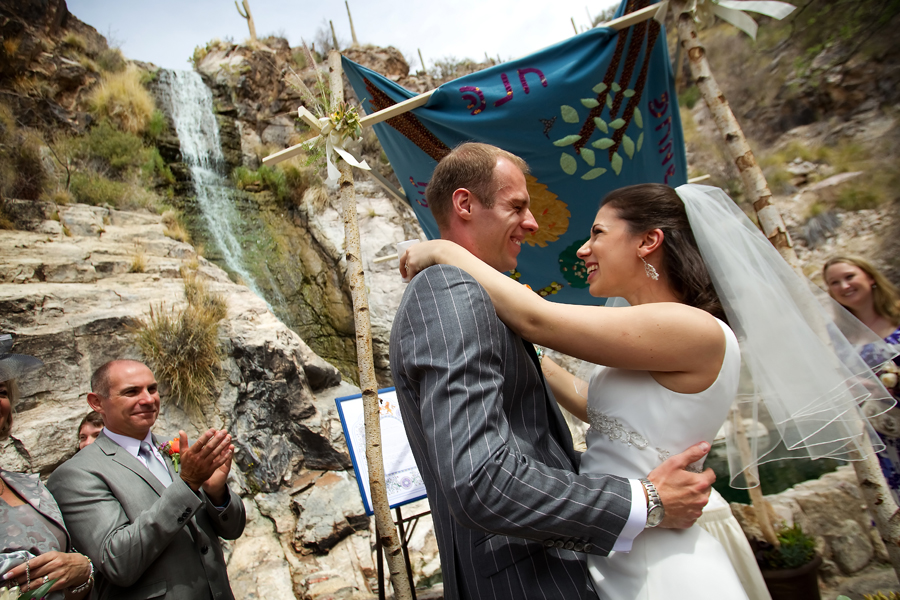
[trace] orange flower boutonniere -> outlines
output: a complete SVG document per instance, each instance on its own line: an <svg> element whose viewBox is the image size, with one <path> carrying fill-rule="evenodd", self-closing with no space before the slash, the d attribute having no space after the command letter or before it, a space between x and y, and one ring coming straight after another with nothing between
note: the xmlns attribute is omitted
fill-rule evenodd
<svg viewBox="0 0 900 600"><path fill-rule="evenodd" d="M180 456L180 438L176 436L173 440L160 444L158 450L162 453L171 457L176 474L179 470Z"/></svg>

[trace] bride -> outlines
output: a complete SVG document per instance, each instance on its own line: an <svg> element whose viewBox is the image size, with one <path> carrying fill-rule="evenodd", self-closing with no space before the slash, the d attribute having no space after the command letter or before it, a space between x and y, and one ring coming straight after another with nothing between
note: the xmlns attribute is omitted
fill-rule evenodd
<svg viewBox="0 0 900 600"><path fill-rule="evenodd" d="M756 391L737 403L755 414L770 414L775 427L770 437L813 456L845 457L858 446L868 427L859 417L856 385L866 372L834 338L825 343L814 325L824 317L811 307L809 291L756 228L720 189L693 185L673 189L656 183L617 189L605 198L578 256L585 261L589 291L595 297L621 297L631 306L619 308L565 305L549 302L498 272L452 242L437 240L413 246L400 259L401 274L408 278L437 262L463 268L487 289L499 317L522 338L599 365L590 381L586 400L579 392L576 379L562 369L544 369L558 402L590 425L581 471L641 478L671 456L702 440L710 443L728 416L740 388ZM588 557L590 575L600 597L611 599L702 598L743 598L747 597L723 547L698 524L686 530L648 528L638 535L630 552ZM730 456L734 481L753 474L765 451L758 456ZM742 372L751 379L741 384Z"/></svg>

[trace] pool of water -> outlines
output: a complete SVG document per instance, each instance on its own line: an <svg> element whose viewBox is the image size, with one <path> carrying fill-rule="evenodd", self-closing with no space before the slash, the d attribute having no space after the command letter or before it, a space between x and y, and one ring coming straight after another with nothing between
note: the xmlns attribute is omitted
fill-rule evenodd
<svg viewBox="0 0 900 600"><path fill-rule="evenodd" d="M759 468L760 482L764 495L776 494L804 481L818 478L837 469L844 462L830 459L792 459L763 464ZM729 485L730 478L724 442L714 445L704 465L712 468L716 475L716 481L713 487L729 502L751 503L747 490L732 489ZM775 455L785 455L784 446L780 446L774 451Z"/></svg>

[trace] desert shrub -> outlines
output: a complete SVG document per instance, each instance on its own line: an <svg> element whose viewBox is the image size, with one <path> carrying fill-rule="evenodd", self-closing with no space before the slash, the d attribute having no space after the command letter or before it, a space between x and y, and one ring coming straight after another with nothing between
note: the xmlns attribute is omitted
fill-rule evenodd
<svg viewBox="0 0 900 600"><path fill-rule="evenodd" d="M72 177L70 190L76 201L93 205L110 205L117 208L123 207L126 203L129 194L133 191L131 186L126 183L112 180L99 174L93 173L75 172Z"/></svg>
<svg viewBox="0 0 900 600"><path fill-rule="evenodd" d="M87 51L87 43L83 36L74 32L69 32L62 38L61 43L65 49L70 49L80 53L83 53Z"/></svg>
<svg viewBox="0 0 900 600"><path fill-rule="evenodd" d="M289 191L289 198L295 205L299 205L306 190L317 185L321 185L321 181L315 169L311 167L300 167L289 164L284 167L285 181Z"/></svg>
<svg viewBox="0 0 900 600"><path fill-rule="evenodd" d="M153 115L155 108L154 102L148 91L141 85L141 71L137 68L132 66L118 73L105 73L99 85L95 88L90 97L90 104L93 114L98 118L108 118L124 131L136 134L144 133Z"/></svg>
<svg viewBox="0 0 900 600"><path fill-rule="evenodd" d="M241 190L257 191L253 188L258 188L270 191L282 202L290 197L290 192L285 173L280 167L261 166L258 170L253 170L243 166L239 166L232 171L231 178L235 186Z"/></svg>
<svg viewBox="0 0 900 600"><path fill-rule="evenodd" d="M167 208L162 214L162 221L165 228L164 235L182 242L190 243L190 234L184 222L183 213L175 208Z"/></svg>
<svg viewBox="0 0 900 600"><path fill-rule="evenodd" d="M129 169L145 165L151 157L150 151L145 147L140 137L132 133L118 129L104 118L97 126L91 128L80 140L81 146L78 153L85 159L102 162L103 166L107 166L117 174L121 175Z"/></svg>
<svg viewBox="0 0 900 600"><path fill-rule="evenodd" d="M49 177L45 169L41 153L41 148L43 141L37 133L30 131L23 131L17 137L18 145L9 149L9 158L14 170L14 176L11 181L11 186L5 191L12 197L34 200L39 199L49 181Z"/></svg>
<svg viewBox="0 0 900 600"><path fill-rule="evenodd" d="M287 200L289 192L284 171L277 167L273 168L264 165L259 168L257 172L264 188L270 191L281 201Z"/></svg>
<svg viewBox="0 0 900 600"><path fill-rule="evenodd" d="M145 273L147 266L147 258L145 253L137 247L132 257L131 264L129 269L129 273Z"/></svg>
<svg viewBox="0 0 900 600"><path fill-rule="evenodd" d="M147 138L154 142L156 142L160 137L166 131L167 127L165 116L160 110L155 110L148 122L145 134Z"/></svg>
<svg viewBox="0 0 900 600"><path fill-rule="evenodd" d="M190 283L185 279L185 295L188 305L180 311L162 304L151 306L148 316L135 322L131 329L136 342L149 366L160 380L169 386L169 398L178 406L189 413L196 414L205 406L214 400L216 378L221 369L221 349L218 338L218 324L225 316L225 302L221 295L210 291L205 284L192 277Z"/></svg>
<svg viewBox="0 0 900 600"><path fill-rule="evenodd" d="M124 71L127 66L124 56L119 48L107 48L99 53L96 58L96 63L102 71L113 73L118 73Z"/></svg>
<svg viewBox="0 0 900 600"><path fill-rule="evenodd" d="M231 172L231 178L234 185L241 190L260 184L260 179L257 172L244 166L238 166Z"/></svg>
<svg viewBox="0 0 900 600"><path fill-rule="evenodd" d="M176 180L170 168L165 162L156 147L152 147L149 151L147 160L142 167L143 173L147 179L157 178L167 185L173 185Z"/></svg>

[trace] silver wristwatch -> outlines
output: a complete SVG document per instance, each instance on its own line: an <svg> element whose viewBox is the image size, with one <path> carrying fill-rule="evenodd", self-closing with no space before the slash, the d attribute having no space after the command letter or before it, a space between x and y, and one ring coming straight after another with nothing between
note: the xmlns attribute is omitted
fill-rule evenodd
<svg viewBox="0 0 900 600"><path fill-rule="evenodd" d="M645 527L650 528L658 526L663 520L665 515L665 511L658 493L653 483L647 479L639 479L647 493L648 500L647 507L647 519Z"/></svg>

